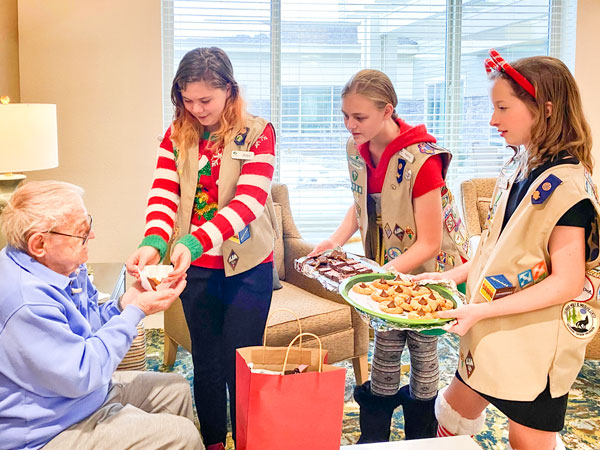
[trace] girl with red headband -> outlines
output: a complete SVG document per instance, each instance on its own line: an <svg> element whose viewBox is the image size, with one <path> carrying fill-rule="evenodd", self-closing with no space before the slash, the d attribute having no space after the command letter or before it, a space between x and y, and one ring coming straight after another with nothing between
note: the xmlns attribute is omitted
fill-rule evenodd
<svg viewBox="0 0 600 450"><path fill-rule="evenodd" d="M459 283L466 280L468 304L453 311L441 312L439 316L457 319L447 329L461 336L458 370L450 385L439 392L436 404L439 436L477 433L483 427L486 406L491 402L509 419L509 448L545 450L565 448L557 434L563 428L569 390L582 366L586 345L598 330L600 313L598 298L599 272L591 270L599 264L598 232L600 209L595 189L590 175L592 168L590 129L583 115L579 91L569 69L558 59L543 56L521 59L510 66L493 50L485 65L492 82L491 95L494 110L490 123L516 152L510 163L515 169L511 176L506 175L508 166L500 173L492 199L485 230L473 260L444 274L422 274L422 278L450 278Z"/></svg>

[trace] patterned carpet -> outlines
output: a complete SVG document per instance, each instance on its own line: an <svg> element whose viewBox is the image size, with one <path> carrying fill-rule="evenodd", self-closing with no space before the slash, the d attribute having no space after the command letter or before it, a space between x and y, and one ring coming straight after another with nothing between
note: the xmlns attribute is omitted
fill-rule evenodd
<svg viewBox="0 0 600 450"><path fill-rule="evenodd" d="M600 448L600 361L586 361L570 393L566 425L561 435L567 450L596 450ZM162 330L151 329L146 332L147 342L147 370L180 373L191 381L193 372L190 353L179 347L176 364L172 367L162 366L162 349L163 335ZM497 409L489 407L484 430L475 437L480 446L487 450L505 450L507 441L507 421ZM339 363L347 368L345 402L341 446L355 443L359 437L358 406L351 397L354 384L354 375L350 362ZM439 348L441 371L441 386L448 384L454 374L457 362L457 336L446 334L439 339ZM398 408L394 414L391 441L404 439L402 409ZM408 356L406 351L401 358L406 369L408 365ZM406 384L408 380L407 372L403 376L402 384ZM233 444L229 438L228 450L234 449Z"/></svg>

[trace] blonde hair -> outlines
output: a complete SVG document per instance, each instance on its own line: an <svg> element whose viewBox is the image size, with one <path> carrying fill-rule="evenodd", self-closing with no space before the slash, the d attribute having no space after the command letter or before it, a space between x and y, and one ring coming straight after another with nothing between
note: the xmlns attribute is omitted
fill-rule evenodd
<svg viewBox="0 0 600 450"><path fill-rule="evenodd" d="M181 93L189 83L198 82L205 82L213 88L225 90L229 89L229 96L226 101L218 129L214 134L216 138L213 144L217 148L222 147L245 129L245 104L241 96L239 86L234 78L232 65L230 59L222 49L215 47L208 48L197 48L188 52L182 59L179 65L172 84L171 95L172 102L175 107L175 114L172 126L171 138L180 151L180 158L184 158L185 149L201 141L205 129L196 118L185 109Z"/></svg>
<svg viewBox="0 0 600 450"><path fill-rule="evenodd" d="M536 121L531 130L531 140L522 161L523 176L527 175L536 167L545 162L554 158L562 151L578 159L588 171L592 173L593 161L591 153L592 141L590 128L584 116L579 90L573 77L566 65L558 59L546 56L537 56L522 59L510 64L534 86L536 94L535 99L505 73L493 71L490 75L490 79L500 78L508 81L516 97L525 103ZM552 104L550 116L547 113L547 102Z"/></svg>
<svg viewBox="0 0 600 450"><path fill-rule="evenodd" d="M343 88L341 94L342 98L348 94L355 93L370 99L375 105L378 110L383 110L387 104L391 104L395 108L391 118L395 120L398 116L395 110L398 103L396 92L390 79L386 74L380 71L372 69L364 69L355 74L346 84Z"/></svg>
<svg viewBox="0 0 600 450"><path fill-rule="evenodd" d="M78 186L69 183L58 181L32 181L21 186L12 195L0 216L2 232L7 240L7 244L20 250L27 251L29 238L33 233L49 231L58 226L65 224L70 213L83 206L83 189Z"/></svg>

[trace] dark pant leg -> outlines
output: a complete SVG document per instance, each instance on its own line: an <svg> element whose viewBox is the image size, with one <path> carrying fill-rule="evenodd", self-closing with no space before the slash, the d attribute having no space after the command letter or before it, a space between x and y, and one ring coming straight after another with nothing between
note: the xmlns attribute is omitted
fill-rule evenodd
<svg viewBox="0 0 600 450"><path fill-rule="evenodd" d="M229 393L232 429L234 440L236 429L236 395L235 372L236 348L261 345L264 330L272 298L273 269L271 263L263 263L241 274L226 278L223 289L225 306L223 333L224 349L224 371Z"/></svg>
<svg viewBox="0 0 600 450"><path fill-rule="evenodd" d="M227 430L226 403L226 382L223 370L222 358L223 350L223 317L222 284L224 277L224 270L208 269L192 266L187 271L187 286L180 296L190 334L192 345L192 357L194 368L194 397L204 443L208 445L220 442L225 442Z"/></svg>

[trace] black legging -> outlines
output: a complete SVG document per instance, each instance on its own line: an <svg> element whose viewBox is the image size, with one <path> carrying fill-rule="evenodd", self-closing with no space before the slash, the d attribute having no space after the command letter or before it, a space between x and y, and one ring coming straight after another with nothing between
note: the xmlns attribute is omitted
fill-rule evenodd
<svg viewBox="0 0 600 450"><path fill-rule="evenodd" d="M203 268L191 266L187 273L187 285L181 296L182 303L192 342L192 358L194 366L194 398L205 446L226 441L227 427L226 391L229 391L232 431L235 439L235 348L260 345L271 301L273 273L272 263L264 263L238 275L226 278L224 270Z"/></svg>

